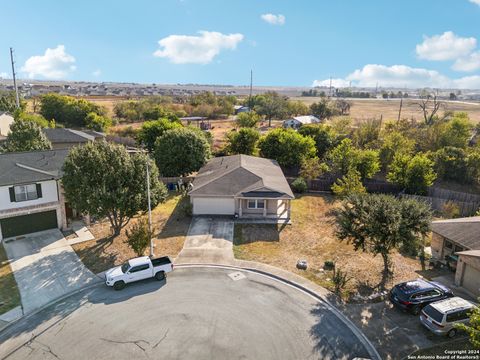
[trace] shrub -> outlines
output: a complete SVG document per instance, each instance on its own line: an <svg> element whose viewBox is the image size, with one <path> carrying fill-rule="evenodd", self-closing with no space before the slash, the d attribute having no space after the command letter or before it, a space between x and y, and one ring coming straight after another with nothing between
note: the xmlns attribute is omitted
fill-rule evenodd
<svg viewBox="0 0 480 360"><path fill-rule="evenodd" d="M146 250L149 245L152 234L149 229L148 222L144 217L136 223L131 227L130 231L126 230L127 239L126 242L135 253L138 256L143 256Z"/></svg>
<svg viewBox="0 0 480 360"><path fill-rule="evenodd" d="M256 112L252 111L250 112L245 112L238 114L237 119L237 125L240 127L256 127L257 123L260 121L260 117Z"/></svg>
<svg viewBox="0 0 480 360"><path fill-rule="evenodd" d="M324 269L326 270L330 270L334 269L335 265L334 261L330 260L326 260L324 263Z"/></svg>
<svg viewBox="0 0 480 360"><path fill-rule="evenodd" d="M341 197L345 197L352 194L359 194L366 193L366 190L361 181L359 172L355 170L350 170L348 174L336 180L336 182L332 185L331 189L334 194Z"/></svg>
<svg viewBox="0 0 480 360"><path fill-rule="evenodd" d="M293 181L291 185L292 188L294 192L298 193L302 193L306 192L308 188L307 185L306 181L303 178L299 177Z"/></svg>
<svg viewBox="0 0 480 360"><path fill-rule="evenodd" d="M442 205L442 215L447 218L456 218L460 216L460 209L458 205L454 202L452 201L448 201Z"/></svg>
<svg viewBox="0 0 480 360"><path fill-rule="evenodd" d="M343 290L344 289L346 285L350 280L347 273L339 269L338 269L334 266L333 270L333 274L332 281L334 284L335 289L335 293L340 294L341 290Z"/></svg>

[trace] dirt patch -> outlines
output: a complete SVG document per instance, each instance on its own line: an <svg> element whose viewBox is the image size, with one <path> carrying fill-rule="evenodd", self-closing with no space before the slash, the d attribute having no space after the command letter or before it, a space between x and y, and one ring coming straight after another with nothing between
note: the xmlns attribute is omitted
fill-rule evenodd
<svg viewBox="0 0 480 360"><path fill-rule="evenodd" d="M331 281L332 271L322 271L325 260L335 261L337 268L347 272L351 279L342 295L347 298L356 293L364 295L372 293L380 283L383 266L382 260L379 256L375 257L367 253L356 252L350 244L338 240L335 235L332 210L340 204L335 198L329 195L310 195L298 196L292 203L292 225L281 227L274 225L251 225L243 224L235 226L234 241L234 253L236 258L262 262L285 269L305 277L314 282L333 291L333 285ZM418 260L395 253L392 257L394 276L388 285L418 277L417 271L421 270L421 266ZM296 269L296 264L298 259L305 259L308 263L308 271Z"/></svg>
<svg viewBox="0 0 480 360"><path fill-rule="evenodd" d="M190 224L191 218L187 213L186 209L188 205L188 198L175 193L170 194L165 203L158 206L152 211L152 222L155 233L154 243L155 247L155 256L169 256L174 259L181 250ZM121 264L127 260L137 256L125 242L126 238L126 233L124 228L118 237L112 237L112 233L109 221L103 221L93 224L89 228L96 240L80 243L72 246L86 266L94 273L98 273L114 266ZM128 225L127 229L136 222L139 218L133 218Z"/></svg>
<svg viewBox="0 0 480 360"><path fill-rule="evenodd" d="M2 244L0 244L0 315L20 305L20 296L15 279L8 260L6 253Z"/></svg>

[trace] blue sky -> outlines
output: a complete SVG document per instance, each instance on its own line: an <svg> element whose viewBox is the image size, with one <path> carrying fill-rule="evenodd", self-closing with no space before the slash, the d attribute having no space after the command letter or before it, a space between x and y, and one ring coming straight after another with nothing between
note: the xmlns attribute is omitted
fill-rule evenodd
<svg viewBox="0 0 480 360"><path fill-rule="evenodd" d="M320 0L166 0L146 1L96 0L68 1L52 0L2 1L2 22L0 76L10 76L9 47L15 47L18 72L21 78L159 83L248 84L250 68L254 71L255 85L311 86L333 77L335 85L373 86L378 82L380 86L435 87L461 87L480 88L480 27L480 0L405 0L401 1L371 0L367 1L351 0L324 1Z"/></svg>

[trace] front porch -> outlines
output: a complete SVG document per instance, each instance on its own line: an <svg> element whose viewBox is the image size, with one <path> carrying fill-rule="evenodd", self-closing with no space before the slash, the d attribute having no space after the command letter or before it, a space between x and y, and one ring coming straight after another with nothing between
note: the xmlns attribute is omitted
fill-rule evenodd
<svg viewBox="0 0 480 360"><path fill-rule="evenodd" d="M285 198L245 197L239 197L235 199L236 209L235 216L237 222L242 223L277 224L290 224L291 204L291 199Z"/></svg>

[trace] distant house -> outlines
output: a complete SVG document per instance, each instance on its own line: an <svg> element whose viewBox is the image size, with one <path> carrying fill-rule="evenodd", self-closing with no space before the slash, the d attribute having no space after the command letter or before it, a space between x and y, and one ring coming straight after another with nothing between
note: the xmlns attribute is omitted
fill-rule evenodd
<svg viewBox="0 0 480 360"><path fill-rule="evenodd" d="M43 130L45 134L52 144L52 149L68 149L74 146L81 145L91 142L97 141L105 138L105 134L98 132L90 130L83 130L83 131L64 128L45 128Z"/></svg>
<svg viewBox="0 0 480 360"><path fill-rule="evenodd" d="M241 218L265 218L289 221L290 217L290 203L294 196L286 179L280 167L276 161L268 159L244 155L235 155L231 156L218 157L211 160L199 171L193 182L193 188L189 193L194 215L229 215Z"/></svg>
<svg viewBox="0 0 480 360"><path fill-rule="evenodd" d="M236 115L243 112L249 112L250 110L250 108L248 106L236 105L234 107L234 114Z"/></svg>
<svg viewBox="0 0 480 360"><path fill-rule="evenodd" d="M54 150L30 152L0 154L0 205L0 239L12 237L53 228L66 228L67 224L66 215L69 208L64 199L60 181L62 174L62 167L69 150Z"/></svg>
<svg viewBox="0 0 480 360"><path fill-rule="evenodd" d="M300 116L294 117L291 119L285 120L283 123L283 127L286 128L292 128L297 129L304 125L321 123L321 120L316 117L312 115L306 115L304 116Z"/></svg>
<svg viewBox="0 0 480 360"><path fill-rule="evenodd" d="M14 121L14 117L8 113L6 112L0 112L0 136L6 137L9 134L11 125Z"/></svg>
<svg viewBox="0 0 480 360"><path fill-rule="evenodd" d="M455 284L464 288L474 296L476 297L480 296L480 216L434 221L432 224L432 239L431 243L432 255L432 259L442 263L446 263L455 269Z"/></svg>

